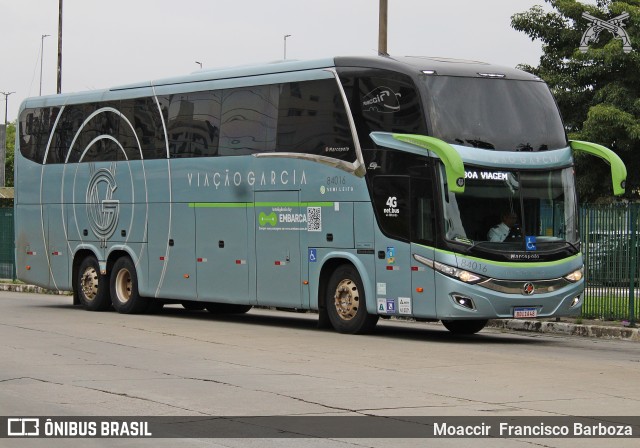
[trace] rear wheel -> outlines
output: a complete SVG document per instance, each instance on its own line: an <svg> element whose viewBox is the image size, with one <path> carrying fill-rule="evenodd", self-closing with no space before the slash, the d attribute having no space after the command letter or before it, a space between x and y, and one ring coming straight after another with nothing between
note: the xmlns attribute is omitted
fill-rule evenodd
<svg viewBox="0 0 640 448"><path fill-rule="evenodd" d="M104 311L109 309L111 305L110 298L108 292L108 281L105 275L101 275L99 265L97 259L91 256L84 258L78 268L76 279L75 292L80 302L85 309L91 311Z"/></svg>
<svg viewBox="0 0 640 448"><path fill-rule="evenodd" d="M356 269L351 265L344 264L340 266L334 271L329 280L325 304L330 322L336 331L347 334L360 334L372 331L378 320L378 315L372 315L367 313L364 288L360 277Z"/></svg>
<svg viewBox="0 0 640 448"><path fill-rule="evenodd" d="M121 257L115 263L111 271L110 291L112 303L114 307L119 313L128 314L135 314L145 312L149 304L148 299L141 297L138 292L137 275L135 267L132 261L127 257Z"/></svg>
<svg viewBox="0 0 640 448"><path fill-rule="evenodd" d="M465 335L469 335L477 333L485 327L488 321L489 320L442 320L442 324L453 334Z"/></svg>

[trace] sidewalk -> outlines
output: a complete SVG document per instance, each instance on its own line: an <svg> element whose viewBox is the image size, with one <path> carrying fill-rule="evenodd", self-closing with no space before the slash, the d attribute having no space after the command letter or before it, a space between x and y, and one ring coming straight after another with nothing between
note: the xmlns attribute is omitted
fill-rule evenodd
<svg viewBox="0 0 640 448"><path fill-rule="evenodd" d="M640 328L630 328L622 326L620 322L613 322L597 320L585 320L581 323L575 323L576 319L562 318L560 322L553 320L533 320L511 319L490 320L486 328L494 328L507 331L524 332L578 336L606 339L616 339L629 341L640 342ZM5 291L50 294L70 295L69 292L50 291L44 288L24 284L0 283L0 291Z"/></svg>

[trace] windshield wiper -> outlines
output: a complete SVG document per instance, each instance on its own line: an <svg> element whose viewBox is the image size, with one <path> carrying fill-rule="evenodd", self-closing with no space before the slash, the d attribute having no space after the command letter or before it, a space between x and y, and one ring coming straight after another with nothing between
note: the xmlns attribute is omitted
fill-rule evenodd
<svg viewBox="0 0 640 448"><path fill-rule="evenodd" d="M565 240L564 243L565 243L574 249L574 250L576 254L580 252L579 248L574 244L570 242Z"/></svg>
<svg viewBox="0 0 640 448"><path fill-rule="evenodd" d="M464 140L460 139L455 139L455 141L462 144L467 143L471 145L476 148L485 149L495 149L495 146L491 143L480 140L474 139L468 139Z"/></svg>

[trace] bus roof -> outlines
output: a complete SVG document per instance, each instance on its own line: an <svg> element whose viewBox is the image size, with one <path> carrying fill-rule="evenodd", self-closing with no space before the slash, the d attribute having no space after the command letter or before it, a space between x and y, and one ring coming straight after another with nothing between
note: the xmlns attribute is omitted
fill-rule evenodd
<svg viewBox="0 0 640 448"><path fill-rule="evenodd" d="M352 57L345 56L305 61L289 60L257 65L253 65L197 71L186 75L156 80L140 82L103 89L26 99L21 106L21 110L27 107L39 107L105 99L115 99L109 92L119 92L127 96L126 91L148 89L152 87L176 85L264 75L276 75L282 73L298 72L307 70L311 71L328 68L351 67L371 68L396 71L415 77L424 73L448 76L475 77L502 77L509 79L540 81L538 77L518 69L481 62L435 57L424 57L362 56Z"/></svg>
<svg viewBox="0 0 640 448"><path fill-rule="evenodd" d="M188 75L147 82L136 83L112 88L111 90L122 90L156 86L234 78L328 68L333 67L353 67L374 68L398 71L411 75L421 74L425 71L435 72L434 74L449 76L477 77L498 75L509 79L530 80L541 81L538 77L517 69L482 62L436 57L410 57L373 56L369 57L341 57L304 61L280 61L267 64L205 70L199 70Z"/></svg>

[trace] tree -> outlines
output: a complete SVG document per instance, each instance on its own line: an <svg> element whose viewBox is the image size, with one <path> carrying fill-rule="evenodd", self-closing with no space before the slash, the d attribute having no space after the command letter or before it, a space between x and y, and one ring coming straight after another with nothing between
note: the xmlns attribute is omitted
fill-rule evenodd
<svg viewBox="0 0 640 448"><path fill-rule="evenodd" d="M541 40L543 53L537 67L521 65L522 70L531 72L546 81L555 96L564 119L569 138L599 143L614 150L625 162L628 173L626 199L640 199L640 0L613 1L609 0L598 0L595 5L587 5L574 0L544 0L553 7L553 11L546 11L540 6L535 6L525 12L513 15L511 23L513 28L526 34L533 40ZM591 157L576 153L576 162L578 174L578 190L582 201L596 201L611 195L610 176L606 164L594 161ZM630 39L632 50L625 53L621 39L614 39L612 33L605 29L600 32L597 42L590 42L586 53L579 50L581 39L592 23L581 15L585 12L605 20L609 20L626 12L630 15L622 24Z"/></svg>
<svg viewBox="0 0 640 448"><path fill-rule="evenodd" d="M7 123L6 136L6 148L5 171L5 186L9 187L13 187L14 175L14 159L15 145L16 127L16 123Z"/></svg>

